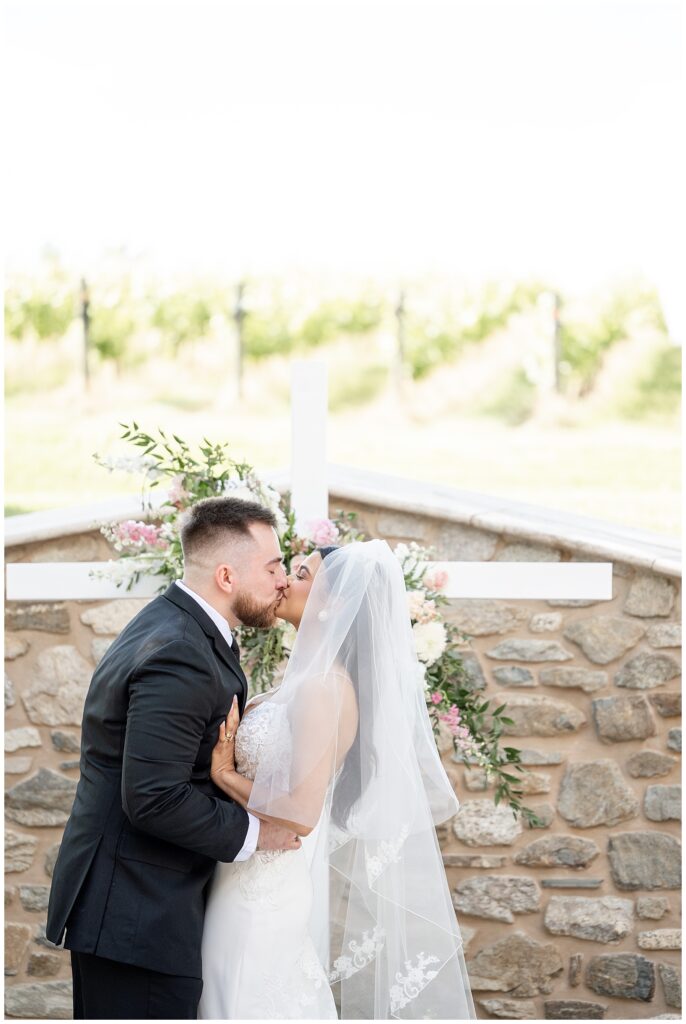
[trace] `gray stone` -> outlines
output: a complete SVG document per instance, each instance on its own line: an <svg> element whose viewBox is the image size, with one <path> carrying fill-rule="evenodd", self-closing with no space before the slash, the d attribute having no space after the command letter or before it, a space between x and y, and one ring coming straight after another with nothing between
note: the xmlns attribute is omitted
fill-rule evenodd
<svg viewBox="0 0 686 1024"><path fill-rule="evenodd" d="M440 528L434 545L440 559L450 561L487 561L491 560L497 548L498 538L496 534L455 523L445 523Z"/></svg>
<svg viewBox="0 0 686 1024"><path fill-rule="evenodd" d="M617 696L602 698L597 698L592 701L592 710L598 736L602 741L611 743L637 739L644 739L656 735L656 726L646 697L641 694L627 696Z"/></svg>
<svg viewBox="0 0 686 1024"><path fill-rule="evenodd" d="M5 988L5 1012L7 1016L18 1018L45 1019L72 1019L72 981L51 981L44 982L21 984Z"/></svg>
<svg viewBox="0 0 686 1024"><path fill-rule="evenodd" d="M96 637L92 639L91 648L93 659L96 665L98 665L114 641L114 638L106 637Z"/></svg>
<svg viewBox="0 0 686 1024"><path fill-rule="evenodd" d="M647 1001L652 1000L655 990L655 971L653 963L640 955L629 953L619 953L615 954L603 954L592 957L586 969L586 984L593 991L601 995Z"/></svg>
<svg viewBox="0 0 686 1024"><path fill-rule="evenodd" d="M667 655L663 654L641 653L629 660L614 676L614 682L619 687L642 690L655 688L680 675L680 666L674 659Z"/></svg>
<svg viewBox="0 0 686 1024"><path fill-rule="evenodd" d="M638 944L639 948L652 950L680 950L682 947L682 942L681 929L675 928L669 929L658 929L647 931L639 932L638 937Z"/></svg>
<svg viewBox="0 0 686 1024"><path fill-rule="evenodd" d="M80 620L83 624L91 626L95 634L114 636L118 635L143 607L148 603L148 599L119 599L89 609L81 613Z"/></svg>
<svg viewBox="0 0 686 1024"><path fill-rule="evenodd" d="M504 991L517 998L530 998L540 993L547 994L552 991L552 979L563 971L563 963L555 944L536 941L521 931L514 931L502 939L480 950L466 965L473 990Z"/></svg>
<svg viewBox="0 0 686 1024"><path fill-rule="evenodd" d="M76 535L69 537L63 536L55 541L51 540L41 543L31 544L20 560L30 562L58 562L101 561L103 537L97 533Z"/></svg>
<svg viewBox="0 0 686 1024"><path fill-rule="evenodd" d="M9 820L28 827L64 825L68 818L74 799L77 782L49 769L41 768L37 774L18 783L6 792L5 810L6 816Z"/></svg>
<svg viewBox="0 0 686 1024"><path fill-rule="evenodd" d="M31 757L25 756L27 757L15 757L5 758L5 774L24 774L30 771L33 761Z"/></svg>
<svg viewBox="0 0 686 1024"><path fill-rule="evenodd" d="M583 958L582 954L573 954L570 956L568 977L570 987L576 987L580 984Z"/></svg>
<svg viewBox="0 0 686 1024"><path fill-rule="evenodd" d="M559 598L557 599L547 599L546 602L550 607L570 607L581 608L593 606L599 602L589 599L571 599Z"/></svg>
<svg viewBox="0 0 686 1024"><path fill-rule="evenodd" d="M541 888L583 889L595 889L600 888L603 882L603 878L577 877L547 878L541 880Z"/></svg>
<svg viewBox="0 0 686 1024"><path fill-rule="evenodd" d="M4 660L14 660L25 655L28 651L30 647L29 641L16 637L11 634L6 633L5 637Z"/></svg>
<svg viewBox="0 0 686 1024"><path fill-rule="evenodd" d="M561 629L562 619L562 615L559 613L535 613L529 621L529 629L533 632L553 632Z"/></svg>
<svg viewBox="0 0 686 1024"><path fill-rule="evenodd" d="M68 771L73 770L80 769L80 759L61 761L59 766L62 771Z"/></svg>
<svg viewBox="0 0 686 1024"><path fill-rule="evenodd" d="M489 1018L501 1018L513 1020L521 1020L534 1019L536 1016L536 1007L533 1001L527 1000L501 999L483 999L478 1001L479 1005L484 1008Z"/></svg>
<svg viewBox="0 0 686 1024"><path fill-rule="evenodd" d="M445 867L452 867L494 869L504 867L507 859L505 855L490 855L479 854L469 855L461 854L447 853L442 855L443 861Z"/></svg>
<svg viewBox="0 0 686 1024"><path fill-rule="evenodd" d="M12 707L16 702L16 697L13 684L10 678L5 673L4 682L4 689L5 709Z"/></svg>
<svg viewBox="0 0 686 1024"><path fill-rule="evenodd" d="M673 608L676 591L674 586L670 581L663 577L651 575L637 575L631 584L623 610L628 614L640 617L668 616Z"/></svg>
<svg viewBox="0 0 686 1024"><path fill-rule="evenodd" d="M522 826L509 807L502 805L496 806L490 799L464 801L453 819L453 828L455 836L467 846L480 846L511 845L522 832Z"/></svg>
<svg viewBox="0 0 686 1024"><path fill-rule="evenodd" d="M623 778L618 766L611 759L601 759L596 761L569 765L562 780L558 800L557 808L562 817L573 826L579 828L588 828L600 825L613 826L636 815L640 807L638 799Z"/></svg>
<svg viewBox="0 0 686 1024"><path fill-rule="evenodd" d="M13 752L19 749L40 747L42 743L38 730L33 727L22 727L5 731L5 752Z"/></svg>
<svg viewBox="0 0 686 1024"><path fill-rule="evenodd" d="M47 603L39 604L7 603L5 610L5 628L12 631L27 630L41 631L51 633L66 634L70 633L70 621L67 606L63 603Z"/></svg>
<svg viewBox="0 0 686 1024"><path fill-rule="evenodd" d="M549 773L527 771L522 773L517 782L516 788L526 795L535 795L544 794L550 792L551 786L551 777Z"/></svg>
<svg viewBox="0 0 686 1024"><path fill-rule="evenodd" d="M668 834L652 830L648 831L618 833L609 837L608 844L608 853L613 880L619 889L634 890L677 889L681 887L681 845L678 839Z"/></svg>
<svg viewBox="0 0 686 1024"><path fill-rule="evenodd" d="M429 534L430 520L417 515L389 510L380 512L377 522L378 532L384 537L398 539L405 539L423 542L429 540Z"/></svg>
<svg viewBox="0 0 686 1024"><path fill-rule="evenodd" d="M681 691L666 691L664 692L651 693L649 696L650 703L654 706L661 717L677 717L681 716Z"/></svg>
<svg viewBox="0 0 686 1024"><path fill-rule="evenodd" d="M663 623L651 623L647 629L646 638L649 644L655 648L681 647L681 624L678 622L665 622Z"/></svg>
<svg viewBox="0 0 686 1024"><path fill-rule="evenodd" d="M40 951L35 951L31 953L27 968L27 975L37 977L53 977L59 973L63 960L58 954Z"/></svg>
<svg viewBox="0 0 686 1024"><path fill-rule="evenodd" d="M682 747L682 732L681 728L675 728L669 730L667 738L667 745L668 749L681 753Z"/></svg>
<svg viewBox="0 0 686 1024"><path fill-rule="evenodd" d="M541 684L554 687L571 689L573 688L580 689L588 694L603 688L608 684L608 675L606 671L571 667L543 668L539 673L539 680Z"/></svg>
<svg viewBox="0 0 686 1024"><path fill-rule="evenodd" d="M37 925L36 931L34 937L34 942L39 946L53 950L56 949L60 949L64 948L63 945L57 946L46 937L46 926L44 922Z"/></svg>
<svg viewBox="0 0 686 1024"><path fill-rule="evenodd" d="M669 902L666 896L639 896L636 902L636 908L637 916L641 919L645 919L660 920L669 910Z"/></svg>
<svg viewBox="0 0 686 1024"><path fill-rule="evenodd" d="M525 877L505 875L483 875L463 880L454 890L453 901L456 910L460 913L497 921L513 922L515 913L528 913L540 909L540 888L534 879Z"/></svg>
<svg viewBox="0 0 686 1024"><path fill-rule="evenodd" d="M31 938L31 927L26 924L11 922L6 922L4 931L5 937L5 976L13 976L18 974Z"/></svg>
<svg viewBox="0 0 686 1024"><path fill-rule="evenodd" d="M19 887L19 894L21 903L25 910L30 911L47 911L50 889L50 885L24 885Z"/></svg>
<svg viewBox="0 0 686 1024"><path fill-rule="evenodd" d="M487 657L500 660L516 660L528 662L565 661L573 658L573 654L563 648L558 641L523 638L510 638L502 641L493 648L485 652Z"/></svg>
<svg viewBox="0 0 686 1024"><path fill-rule="evenodd" d="M503 734L510 736L555 736L576 731L584 725L587 719L584 713L571 704L548 696L517 693L513 693L506 698L506 716L513 720L513 724L503 726Z"/></svg>
<svg viewBox="0 0 686 1024"><path fill-rule="evenodd" d="M529 669L519 666L504 666L495 668L492 673L495 680L500 686L517 687L536 687L536 682L532 673Z"/></svg>
<svg viewBox="0 0 686 1024"><path fill-rule="evenodd" d="M463 780L466 789L471 792L488 790L489 782L485 769L479 768L465 769Z"/></svg>
<svg viewBox="0 0 686 1024"><path fill-rule="evenodd" d="M36 837L6 829L4 846L5 860L5 873L16 872L22 872L28 870L32 865L38 841Z"/></svg>
<svg viewBox="0 0 686 1024"><path fill-rule="evenodd" d="M658 968L665 998L666 1005L671 1007L681 1009L682 1002L681 987L681 972L679 968L670 964L659 963Z"/></svg>
<svg viewBox="0 0 686 1024"><path fill-rule="evenodd" d="M606 664L622 656L635 646L645 633L645 628L640 624L618 616L599 615L571 623L564 631L563 636L578 645L589 660L596 664Z"/></svg>
<svg viewBox="0 0 686 1024"><path fill-rule="evenodd" d="M81 724L84 702L92 674L92 667L72 645L57 645L43 651L38 658L34 683L22 697L27 714L33 723L53 726Z"/></svg>
<svg viewBox="0 0 686 1024"><path fill-rule="evenodd" d="M80 753L80 738L78 734L55 730L50 734L53 747L56 751L66 753Z"/></svg>
<svg viewBox="0 0 686 1024"><path fill-rule="evenodd" d="M670 755L652 750L643 750L632 755L626 762L626 766L630 775L635 778L644 778L668 775L678 760Z"/></svg>
<svg viewBox="0 0 686 1024"><path fill-rule="evenodd" d="M665 785L655 784L647 787L644 799L644 813L649 820L654 821L681 820L681 785Z"/></svg>
<svg viewBox="0 0 686 1024"><path fill-rule="evenodd" d="M546 803L536 805L532 805L528 808L538 817L538 823L527 822L527 826L532 829L541 829L549 827L553 822L555 815L555 810L550 804Z"/></svg>
<svg viewBox="0 0 686 1024"><path fill-rule="evenodd" d="M517 851L514 857L514 862L520 865L538 867L559 867L582 868L587 867L600 852L598 846L592 840L570 835L557 835L544 836L533 841L523 848Z"/></svg>
<svg viewBox="0 0 686 1024"><path fill-rule="evenodd" d="M465 673L465 677L463 681L464 687L472 692L477 692L486 689L487 683L479 660L476 654L464 651L460 651L460 660Z"/></svg>
<svg viewBox="0 0 686 1024"><path fill-rule="evenodd" d="M446 617L463 632L471 636L484 636L508 633L516 630L526 621L526 612L516 605L509 605L493 600L471 599L454 599L450 605L450 609Z"/></svg>
<svg viewBox="0 0 686 1024"><path fill-rule="evenodd" d="M633 931L633 901L609 896L594 898L575 896L552 896L545 910L544 919L545 927L552 933L558 935L568 935L581 939L605 943L618 942Z"/></svg>
<svg viewBox="0 0 686 1024"><path fill-rule="evenodd" d="M46 873L49 877L52 877L55 864L61 843L58 842L51 845L47 851L45 857L44 865Z"/></svg>
<svg viewBox="0 0 686 1024"><path fill-rule="evenodd" d="M555 765L562 763L563 759L563 754L558 751L541 751L533 749L520 749L520 764L527 766L532 766Z"/></svg>
<svg viewBox="0 0 686 1024"><path fill-rule="evenodd" d="M561 558L560 551L546 545L540 545L527 543L515 542L506 545L495 557L493 561L510 562L559 562Z"/></svg>
<svg viewBox="0 0 686 1024"><path fill-rule="evenodd" d="M578 1019L582 1020L603 1019L608 1008L607 1004L583 1000L545 1000L544 1005L545 1019Z"/></svg>

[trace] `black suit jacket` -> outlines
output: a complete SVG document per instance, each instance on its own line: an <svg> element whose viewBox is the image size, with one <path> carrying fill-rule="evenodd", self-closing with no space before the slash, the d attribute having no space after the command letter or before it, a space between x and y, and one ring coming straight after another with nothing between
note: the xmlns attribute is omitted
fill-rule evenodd
<svg viewBox="0 0 686 1024"><path fill-rule="evenodd" d="M242 713L248 688L237 658L214 623L195 600L174 584L145 607L116 639L94 672L84 706L79 784L54 869L48 912L47 937L59 945L66 930L65 947L175 975L201 977L201 941L207 888L217 861L232 861L244 844L248 826L247 812L223 794L209 779L211 752L234 695L238 695Z"/></svg>

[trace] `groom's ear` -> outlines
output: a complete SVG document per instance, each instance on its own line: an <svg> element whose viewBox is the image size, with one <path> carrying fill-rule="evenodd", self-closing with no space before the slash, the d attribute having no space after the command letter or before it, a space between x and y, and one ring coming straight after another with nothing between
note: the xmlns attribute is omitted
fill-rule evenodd
<svg viewBox="0 0 686 1024"><path fill-rule="evenodd" d="M215 581L220 589L226 593L233 593L236 581L236 573L234 568L230 565L226 563L222 563L216 567L214 575Z"/></svg>

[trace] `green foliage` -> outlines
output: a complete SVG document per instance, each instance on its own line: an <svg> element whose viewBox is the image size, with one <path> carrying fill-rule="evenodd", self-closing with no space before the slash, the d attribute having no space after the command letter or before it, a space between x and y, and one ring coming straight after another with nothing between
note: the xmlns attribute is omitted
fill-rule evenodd
<svg viewBox="0 0 686 1024"><path fill-rule="evenodd" d="M530 380L522 367L516 367L508 373L500 388L485 402L479 406L479 413L494 416L513 427L525 422L531 415L535 407L537 395L537 387Z"/></svg>
<svg viewBox="0 0 686 1024"><path fill-rule="evenodd" d="M150 322L161 331L173 353L176 352L182 344L207 335L212 315L211 299L205 295L189 295L185 292L179 292L155 301Z"/></svg>
<svg viewBox="0 0 686 1024"><path fill-rule="evenodd" d="M682 387L682 351L680 346L668 344L658 349L631 390L621 399L618 406L620 413L633 419L644 417L650 415L671 416L680 409Z"/></svg>

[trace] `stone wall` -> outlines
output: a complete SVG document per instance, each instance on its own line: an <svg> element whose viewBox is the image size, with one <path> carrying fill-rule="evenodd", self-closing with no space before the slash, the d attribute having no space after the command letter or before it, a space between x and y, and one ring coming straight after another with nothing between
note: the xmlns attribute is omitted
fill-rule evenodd
<svg viewBox="0 0 686 1024"><path fill-rule="evenodd" d="M629 551L614 566L611 602L452 600L447 615L473 638L463 657L475 686L509 707L511 744L523 750L527 802L546 824L529 830L504 807L495 808L484 774L444 752L446 766L463 806L440 836L448 877L465 938L468 964L479 1015L484 1018L645 1018L679 1014L680 796L680 576L633 565ZM82 702L93 668L116 635L144 601L125 599L111 602L9 603L6 609L6 1012L9 1017L70 1017L71 1011L68 956L43 938L51 870L78 779L79 722ZM437 557L448 560L555 561L598 560L559 539L544 546L507 533L333 496L331 508L355 510L368 536L435 544ZM96 532L9 547L10 561L94 560L111 557L106 543Z"/></svg>

